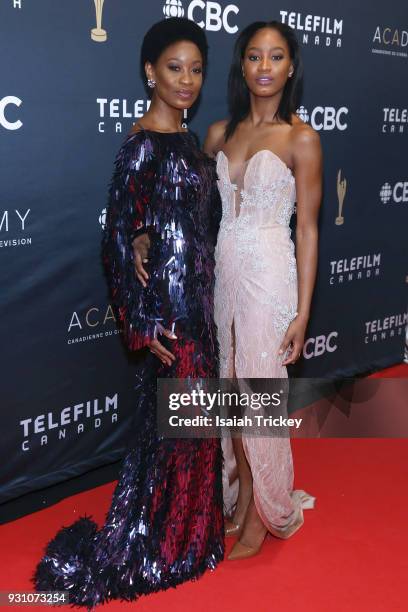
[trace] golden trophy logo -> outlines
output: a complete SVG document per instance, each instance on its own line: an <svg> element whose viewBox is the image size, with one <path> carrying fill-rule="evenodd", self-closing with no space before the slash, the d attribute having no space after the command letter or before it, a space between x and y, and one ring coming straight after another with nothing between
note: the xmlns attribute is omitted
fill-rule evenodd
<svg viewBox="0 0 408 612"><path fill-rule="evenodd" d="M341 178L341 169L339 169L337 177L337 189L338 205L339 203L338 210L338 215L335 220L335 225L342 225L344 222L344 217L342 213L343 211L343 206L347 188L347 181L345 177L342 181Z"/></svg>
<svg viewBox="0 0 408 612"><path fill-rule="evenodd" d="M91 29L91 39L96 42L105 42L107 39L107 32L102 27L102 14L103 10L104 0L94 0L96 13L96 28Z"/></svg>

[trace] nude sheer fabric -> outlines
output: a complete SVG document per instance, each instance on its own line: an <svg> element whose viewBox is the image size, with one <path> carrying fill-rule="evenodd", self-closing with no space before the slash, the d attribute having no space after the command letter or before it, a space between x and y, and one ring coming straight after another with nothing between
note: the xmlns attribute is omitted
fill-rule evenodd
<svg viewBox="0 0 408 612"><path fill-rule="evenodd" d="M220 350L220 378L287 378L287 369L281 365L283 358L278 355L279 347L289 324L296 315L297 303L297 268L289 224L296 200L295 180L290 170L279 157L269 150L261 150L243 164L229 167L227 156L221 151L217 154L217 169L219 190L222 198L223 214L216 249L215 320L217 325ZM279 537L288 537L303 521L303 508L313 507L315 499L303 491L293 491L293 464L289 438L265 437L251 437L243 435L243 446L253 475L255 503L261 518L269 530ZM236 502L238 490L236 464L230 437L222 440L224 455L224 503L227 514L231 513Z"/></svg>

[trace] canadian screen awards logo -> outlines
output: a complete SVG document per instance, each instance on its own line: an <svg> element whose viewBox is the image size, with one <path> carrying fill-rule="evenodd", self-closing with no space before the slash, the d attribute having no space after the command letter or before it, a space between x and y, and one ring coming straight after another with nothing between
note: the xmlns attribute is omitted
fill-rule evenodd
<svg viewBox="0 0 408 612"><path fill-rule="evenodd" d="M408 31L399 28L379 25L375 29L372 41L373 46L371 50L373 54L377 54L389 56L394 56L408 58Z"/></svg>
<svg viewBox="0 0 408 612"><path fill-rule="evenodd" d="M102 28L102 19L104 0L94 0L96 15L96 27L91 29L91 39L96 42L105 42L107 39L107 34L106 30Z"/></svg>
<svg viewBox="0 0 408 612"><path fill-rule="evenodd" d="M315 106L310 113L306 107L302 105L297 109L296 113L303 122L308 123L317 131L331 131L336 130L343 131L348 128L348 123L345 121L350 109L344 106L337 108L330 106Z"/></svg>
<svg viewBox="0 0 408 612"><path fill-rule="evenodd" d="M301 13L284 10L280 10L281 21L303 34L298 39L305 45L333 47L341 48L342 44L343 24L343 19L334 18L330 17L310 14L305 15Z"/></svg>
<svg viewBox="0 0 408 612"><path fill-rule="evenodd" d="M345 178L341 179L341 170L339 168L337 178L337 189L338 209L338 213L335 219L335 224L338 226L343 225L344 223L343 209L345 197L347 189L347 179Z"/></svg>
<svg viewBox="0 0 408 612"><path fill-rule="evenodd" d="M239 8L234 4L224 5L211 0L193 0L186 4L186 8L184 8L182 0L166 0L163 9L163 13L166 18L175 17L186 17L194 22L202 28L208 31L219 31L223 30L229 34L233 34L238 31L238 27L234 21L233 16L239 14Z"/></svg>
<svg viewBox="0 0 408 612"><path fill-rule="evenodd" d="M397 204L404 203L408 203L408 181L403 182L399 181L392 186L391 184L387 182L383 184L379 192L380 200L383 204L393 203Z"/></svg>
<svg viewBox="0 0 408 612"><path fill-rule="evenodd" d="M105 304L103 305L92 305L80 310L75 310L68 316L67 337L67 343L69 346L91 342L120 334L121 330L116 327L116 318L111 304Z"/></svg>

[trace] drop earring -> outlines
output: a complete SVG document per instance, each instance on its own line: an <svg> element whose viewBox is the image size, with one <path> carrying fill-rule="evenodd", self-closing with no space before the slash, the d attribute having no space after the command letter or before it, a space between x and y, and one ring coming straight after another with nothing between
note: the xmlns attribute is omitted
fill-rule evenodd
<svg viewBox="0 0 408 612"><path fill-rule="evenodd" d="M153 89L155 87L156 83L153 79L148 79L147 83L149 88Z"/></svg>

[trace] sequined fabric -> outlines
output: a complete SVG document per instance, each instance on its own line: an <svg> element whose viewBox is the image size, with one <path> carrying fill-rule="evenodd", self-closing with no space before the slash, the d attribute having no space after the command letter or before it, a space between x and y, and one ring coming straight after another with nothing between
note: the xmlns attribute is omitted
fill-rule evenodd
<svg viewBox="0 0 408 612"><path fill-rule="evenodd" d="M290 323L295 316L297 307L297 269L289 223L296 203L295 180L289 168L270 150L261 150L240 167L230 168L226 155L221 151L216 158L223 212L216 250L215 320L217 324L220 349L220 377L236 376L240 379L261 378L287 378L287 372L278 353L280 344ZM303 491L293 491L294 472L289 437L254 437L242 435L244 451L252 471L254 499L259 515L270 532L279 537L289 537L303 520L303 509L313 507L314 498ZM222 440L224 456L224 501L228 513L232 511L237 498L236 464L230 438Z"/></svg>
<svg viewBox="0 0 408 612"><path fill-rule="evenodd" d="M156 423L156 377L212 377L218 374L218 351L213 312L214 266L214 248L221 212L221 206L216 186L215 164L199 151L195 137L190 133L162 134L143 130L128 137L118 154L111 186L106 227L103 238L103 257L114 304L121 322L128 347L136 350L147 345L163 326L174 330L178 339L167 344L177 357L175 362L169 369L148 351L137 379L134 421L126 454L105 524L99 529L91 517L84 516L68 527L63 527L49 543L33 577L36 590L69 590L71 604L90 608L114 598L133 600L141 595L169 588L187 580L197 578L208 568L214 569L224 555L222 501L222 458L220 441L213 439L164 439L158 435ZM131 241L140 232L148 232L150 237L149 269L150 279L146 289L135 279Z"/></svg>

